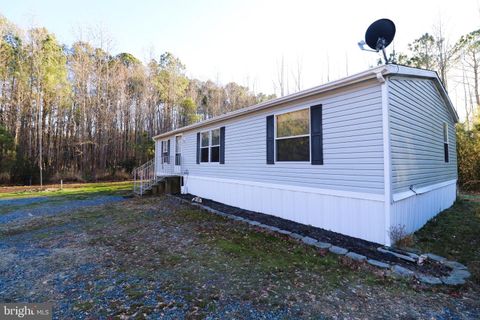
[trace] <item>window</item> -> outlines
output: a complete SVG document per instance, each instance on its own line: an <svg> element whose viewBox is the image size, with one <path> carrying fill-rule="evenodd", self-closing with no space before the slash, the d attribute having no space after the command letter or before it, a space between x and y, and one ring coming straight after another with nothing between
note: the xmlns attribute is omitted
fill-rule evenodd
<svg viewBox="0 0 480 320"><path fill-rule="evenodd" d="M443 125L443 131L444 149L444 162L447 163L449 162L449 148L448 129L448 123L444 122Z"/></svg>
<svg viewBox="0 0 480 320"><path fill-rule="evenodd" d="M200 162L219 162L220 158L220 129L215 129L210 131L202 132L200 136L201 143L200 152Z"/></svg>
<svg viewBox="0 0 480 320"><path fill-rule="evenodd" d="M210 162L219 162L220 150L220 129L216 129L211 131L211 144L210 151L211 149L210 156L211 154Z"/></svg>
<svg viewBox="0 0 480 320"><path fill-rule="evenodd" d="M302 110L285 113L276 116L276 161L310 161L310 109L302 109Z"/></svg>
<svg viewBox="0 0 480 320"><path fill-rule="evenodd" d="M176 136L175 139L175 164L176 166L180 166L181 164L181 136Z"/></svg>
<svg viewBox="0 0 480 320"><path fill-rule="evenodd" d="M208 131L206 132L202 132L201 135L201 162L208 162L209 160L209 133Z"/></svg>
<svg viewBox="0 0 480 320"><path fill-rule="evenodd" d="M163 142L162 140L162 162L165 163L169 163L168 144L168 140L164 140Z"/></svg>

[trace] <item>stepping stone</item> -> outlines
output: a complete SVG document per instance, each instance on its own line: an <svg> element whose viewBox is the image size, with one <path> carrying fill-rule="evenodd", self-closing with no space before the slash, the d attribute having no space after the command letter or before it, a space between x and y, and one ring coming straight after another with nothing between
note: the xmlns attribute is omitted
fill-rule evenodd
<svg viewBox="0 0 480 320"><path fill-rule="evenodd" d="M306 236L302 238L302 240L305 244L309 245L313 245L318 242L316 239Z"/></svg>
<svg viewBox="0 0 480 320"><path fill-rule="evenodd" d="M463 277L458 277L451 276L447 277L442 277L441 279L444 284L449 285L461 285L465 284L465 281Z"/></svg>
<svg viewBox="0 0 480 320"><path fill-rule="evenodd" d="M269 226L265 227L265 228L273 232L279 232L280 230L279 228L272 226Z"/></svg>
<svg viewBox="0 0 480 320"><path fill-rule="evenodd" d="M450 276L452 277L456 277L460 278L461 277L465 278L469 278L471 275L469 271L468 270L460 269L455 269L451 272Z"/></svg>
<svg viewBox="0 0 480 320"><path fill-rule="evenodd" d="M347 249L341 247L335 246L332 245L329 249L329 251L335 254L341 255L345 255L348 251Z"/></svg>
<svg viewBox="0 0 480 320"><path fill-rule="evenodd" d="M467 270L467 267L464 265L458 262L454 261L445 261L444 264L445 265L453 269L458 269Z"/></svg>
<svg viewBox="0 0 480 320"><path fill-rule="evenodd" d="M322 249L329 249L332 245L330 243L322 242L319 241L313 244L314 246L319 248Z"/></svg>
<svg viewBox="0 0 480 320"><path fill-rule="evenodd" d="M431 285L437 285L442 284L442 280L441 279L437 277L420 274L417 274L416 277L420 282L425 283Z"/></svg>
<svg viewBox="0 0 480 320"><path fill-rule="evenodd" d="M218 212L213 212L216 214L223 217L227 217L227 214L226 214L222 212L216 211Z"/></svg>
<svg viewBox="0 0 480 320"><path fill-rule="evenodd" d="M428 259L438 262L444 263L447 259L443 257L430 253L428 253L425 255L429 258Z"/></svg>
<svg viewBox="0 0 480 320"><path fill-rule="evenodd" d="M303 238L303 236L299 234L295 233L291 233L290 235L291 237L296 239L298 240L302 240Z"/></svg>
<svg viewBox="0 0 480 320"><path fill-rule="evenodd" d="M420 259L419 258L419 255L414 253L408 252L406 252L407 255L412 258L416 260Z"/></svg>
<svg viewBox="0 0 480 320"><path fill-rule="evenodd" d="M345 255L348 257L356 261L362 261L366 260L366 256L358 254L358 253L353 252L349 252Z"/></svg>
<svg viewBox="0 0 480 320"><path fill-rule="evenodd" d="M385 249L381 247L378 247L377 250L383 253L390 254L395 256L401 259L412 262L415 262L415 259L409 256L401 254L388 250Z"/></svg>
<svg viewBox="0 0 480 320"><path fill-rule="evenodd" d="M401 277L407 277L405 278L412 277L416 274L414 272L408 269L398 265L394 265L392 268L393 273Z"/></svg>
<svg viewBox="0 0 480 320"><path fill-rule="evenodd" d="M373 266L385 269L389 269L390 268L390 264L386 263L376 260L372 259L368 259L367 262L368 263Z"/></svg>

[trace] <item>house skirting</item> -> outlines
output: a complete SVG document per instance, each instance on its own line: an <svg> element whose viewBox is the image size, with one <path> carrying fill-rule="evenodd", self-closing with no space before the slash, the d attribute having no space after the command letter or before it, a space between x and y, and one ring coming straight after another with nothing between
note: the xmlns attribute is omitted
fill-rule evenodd
<svg viewBox="0 0 480 320"><path fill-rule="evenodd" d="M412 233L419 229L429 220L442 211L452 206L456 199L456 180L449 181L440 183L417 189L415 192L411 191L393 195L393 202L391 206L391 218L390 220L392 228L403 227L407 233Z"/></svg>
<svg viewBox="0 0 480 320"><path fill-rule="evenodd" d="M182 192L196 195L201 197L244 209L272 215L304 224L314 226L374 242L384 244L386 225L385 216L384 195L330 190L246 181L241 180L223 179L188 175L184 177L184 185Z"/></svg>

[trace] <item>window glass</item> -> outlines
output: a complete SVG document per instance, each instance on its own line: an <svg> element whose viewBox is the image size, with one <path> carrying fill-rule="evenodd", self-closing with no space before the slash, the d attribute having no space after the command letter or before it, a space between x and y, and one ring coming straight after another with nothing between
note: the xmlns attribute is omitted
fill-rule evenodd
<svg viewBox="0 0 480 320"><path fill-rule="evenodd" d="M209 162L209 148L207 147L205 148L201 148L201 162Z"/></svg>
<svg viewBox="0 0 480 320"><path fill-rule="evenodd" d="M211 162L219 162L219 148L221 147L217 146L213 146L215 147L211 147Z"/></svg>
<svg viewBox="0 0 480 320"><path fill-rule="evenodd" d="M220 129L216 129L211 131L212 137L212 141L211 146L220 145Z"/></svg>
<svg viewBox="0 0 480 320"><path fill-rule="evenodd" d="M444 143L448 143L448 125L449 124L445 123L443 125L443 131Z"/></svg>
<svg viewBox="0 0 480 320"><path fill-rule="evenodd" d="M176 136L175 141L175 147L176 153L181 153L181 136Z"/></svg>
<svg viewBox="0 0 480 320"><path fill-rule="evenodd" d="M164 153L167 153L168 151L168 140L165 140L165 142L164 140L162 144L163 146L162 152Z"/></svg>
<svg viewBox="0 0 480 320"><path fill-rule="evenodd" d="M443 125L443 129L444 147L444 162L448 163L449 161L449 150L448 131L448 124L445 122Z"/></svg>
<svg viewBox="0 0 480 320"><path fill-rule="evenodd" d="M276 117L277 121L276 126L277 138L284 137L289 137L301 135L309 135L309 109L304 109L297 111L291 112L279 115Z"/></svg>
<svg viewBox="0 0 480 320"><path fill-rule="evenodd" d="M201 133L201 147L200 162L219 162L220 156L220 129L217 129Z"/></svg>
<svg viewBox="0 0 480 320"><path fill-rule="evenodd" d="M208 147L209 145L209 133L208 131L206 132L202 132L201 135L201 146L204 147Z"/></svg>
<svg viewBox="0 0 480 320"><path fill-rule="evenodd" d="M302 137L283 139L277 139L276 141L277 161L310 161L310 150L309 141L310 139L307 135L306 137Z"/></svg>

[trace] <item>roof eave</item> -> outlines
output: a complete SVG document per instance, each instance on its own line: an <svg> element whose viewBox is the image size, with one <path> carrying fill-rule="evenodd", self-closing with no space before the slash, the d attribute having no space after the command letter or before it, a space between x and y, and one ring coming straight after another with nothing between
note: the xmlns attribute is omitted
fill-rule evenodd
<svg viewBox="0 0 480 320"><path fill-rule="evenodd" d="M337 89L353 84L376 78L380 80L378 75L385 75L394 74L412 76L433 79L435 82L453 117L455 122L459 121L458 115L453 105L443 84L435 71L421 69L398 65L391 64L380 66L334 81L318 86L292 94L282 97L267 101L231 112L209 119L187 126L157 135L153 137L153 141L159 139L210 125L255 112L259 111L285 103Z"/></svg>
<svg viewBox="0 0 480 320"><path fill-rule="evenodd" d="M451 101L446 89L436 71L414 68L406 66L396 65L388 65L389 73L393 74L413 76L424 78L428 78L434 80L437 88L442 96L442 97L446 103L449 110L456 124L459 120L459 117L453 104Z"/></svg>
<svg viewBox="0 0 480 320"><path fill-rule="evenodd" d="M383 74L388 72L387 66L379 66L360 73L318 86L292 94L282 97L267 101L248 107L244 108L222 115L174 130L157 135L152 138L155 140L188 131L234 118L251 113L259 111L278 105L314 95L337 89L345 86L372 79L375 79L379 73Z"/></svg>

